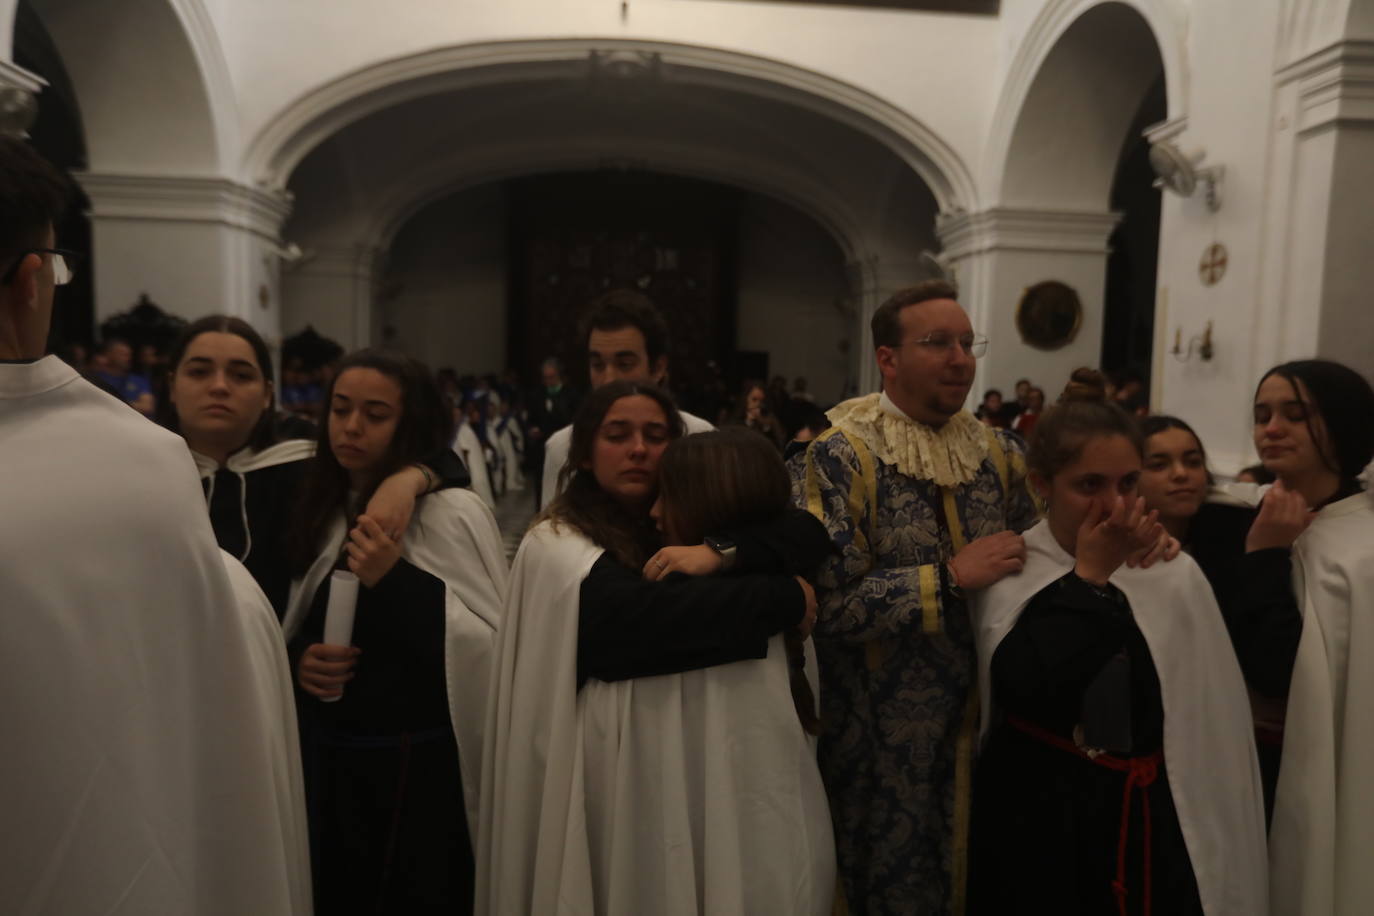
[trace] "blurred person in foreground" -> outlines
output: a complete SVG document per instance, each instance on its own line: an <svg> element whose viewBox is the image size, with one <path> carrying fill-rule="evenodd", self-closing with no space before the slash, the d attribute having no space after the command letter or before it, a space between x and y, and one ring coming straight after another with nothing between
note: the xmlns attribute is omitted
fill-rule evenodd
<svg viewBox="0 0 1374 916"><path fill-rule="evenodd" d="M10 700L5 737L15 751L0 758L0 800L7 826L0 844L0 911L82 916L120 912L159 915L309 914L309 879L298 745L286 657L273 610L245 569L217 547L190 456L180 438L141 419L44 351L56 287L69 281L72 255L56 247L54 229L69 195L69 183L24 142L0 138L0 498L6 523L0 528L0 580L5 583L5 613L0 616L0 692Z"/></svg>

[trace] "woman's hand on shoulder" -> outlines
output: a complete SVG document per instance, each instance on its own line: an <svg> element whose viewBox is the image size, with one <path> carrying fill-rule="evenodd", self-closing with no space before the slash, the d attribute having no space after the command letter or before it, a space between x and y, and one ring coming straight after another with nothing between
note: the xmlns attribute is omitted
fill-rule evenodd
<svg viewBox="0 0 1374 916"><path fill-rule="evenodd" d="M711 575L719 572L723 564L723 559L719 553L709 546L703 544L694 546L675 546L662 548L647 561L643 569L643 578L657 582L675 571L695 576Z"/></svg>
<svg viewBox="0 0 1374 916"><path fill-rule="evenodd" d="M350 534L346 550L349 556L348 567L365 587L372 588L394 567L401 555L401 543L382 528L377 521L367 515L360 515Z"/></svg>
<svg viewBox="0 0 1374 916"><path fill-rule="evenodd" d="M299 686L311 695L321 699L333 698L341 696L344 685L354 677L354 670L360 650L352 647L314 643L306 647L299 660L297 674Z"/></svg>

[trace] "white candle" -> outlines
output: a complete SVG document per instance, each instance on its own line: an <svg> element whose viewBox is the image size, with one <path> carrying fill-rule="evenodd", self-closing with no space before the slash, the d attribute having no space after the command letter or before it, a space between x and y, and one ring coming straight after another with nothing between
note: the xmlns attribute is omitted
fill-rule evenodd
<svg viewBox="0 0 1374 916"><path fill-rule="evenodd" d="M358 579L353 573L345 570L335 570L331 575L331 582L324 629L323 640L326 645L350 646L351 642L358 591ZM335 702L342 696L321 698L322 702Z"/></svg>

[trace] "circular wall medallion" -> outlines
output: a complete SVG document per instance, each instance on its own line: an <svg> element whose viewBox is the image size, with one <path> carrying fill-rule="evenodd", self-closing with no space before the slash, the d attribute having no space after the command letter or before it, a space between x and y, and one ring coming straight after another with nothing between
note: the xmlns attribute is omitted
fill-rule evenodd
<svg viewBox="0 0 1374 916"><path fill-rule="evenodd" d="M1205 286L1212 286L1219 282L1225 275L1228 263L1228 253L1226 247L1219 243L1214 243L1206 248L1199 263L1199 273L1201 281Z"/></svg>
<svg viewBox="0 0 1374 916"><path fill-rule="evenodd" d="M1074 339L1082 324L1082 306L1076 291L1068 285L1058 281L1044 281L1026 289L1017 307L1016 326L1024 342L1039 349L1052 350L1062 348Z"/></svg>

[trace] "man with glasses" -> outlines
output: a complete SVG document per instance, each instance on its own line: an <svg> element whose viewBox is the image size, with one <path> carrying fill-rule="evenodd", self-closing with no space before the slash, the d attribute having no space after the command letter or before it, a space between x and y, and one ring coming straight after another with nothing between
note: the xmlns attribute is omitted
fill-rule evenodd
<svg viewBox="0 0 1374 916"><path fill-rule="evenodd" d="M275 615L246 570L217 548L192 460L183 440L139 417L44 351L56 288L71 278L70 254L55 247L53 226L69 198L69 183L22 140L0 136L0 608L0 681L7 752L0 756L0 806L6 820L0 858L0 913L58 913L82 916L109 913L289 916L310 911L308 858L291 681Z"/></svg>
<svg viewBox="0 0 1374 916"><path fill-rule="evenodd" d="M951 284L929 281L895 294L874 313L871 328L885 391L841 403L827 414L833 427L816 438L803 459L792 462L796 500L826 524L837 550L818 575L819 618L814 632L821 673L822 733L819 753L836 831L841 877L850 913L917 916L963 912L971 778L979 715L973 635L964 595L1020 570L1026 552L1019 532L1032 525L1038 512L1028 489L1022 444L1012 435L985 427L963 408L987 339L975 334Z"/></svg>

